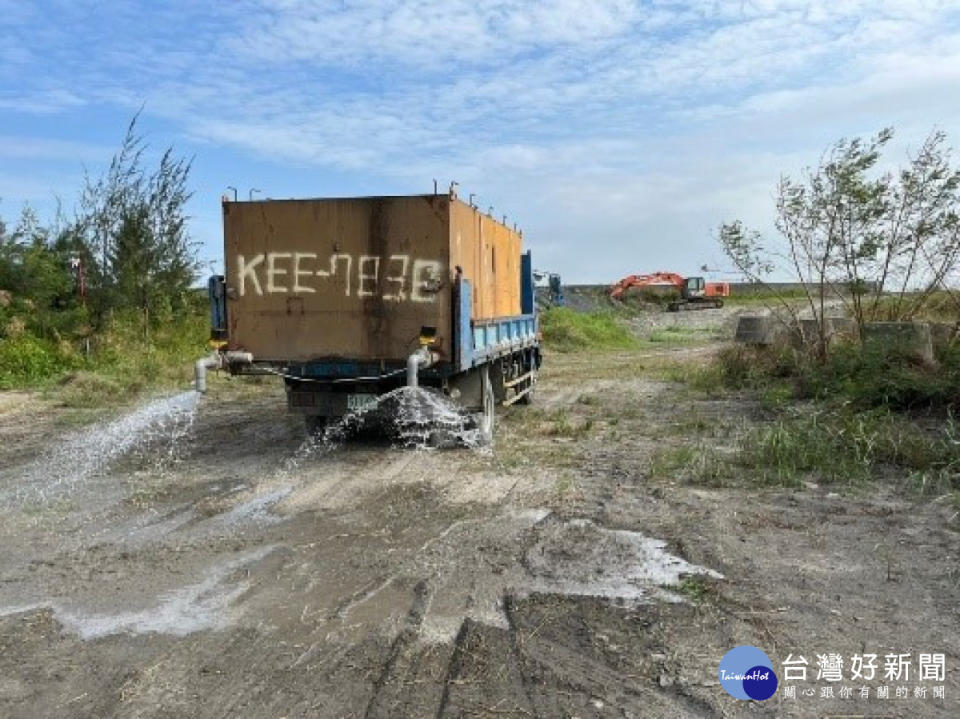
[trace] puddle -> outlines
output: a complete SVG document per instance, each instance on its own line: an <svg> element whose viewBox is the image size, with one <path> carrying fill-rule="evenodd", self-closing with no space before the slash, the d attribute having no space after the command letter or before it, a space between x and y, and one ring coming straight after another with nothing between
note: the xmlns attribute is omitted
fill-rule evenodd
<svg viewBox="0 0 960 719"><path fill-rule="evenodd" d="M0 607L0 617L45 608L51 609L65 630L79 635L81 639L88 640L121 633L130 634L158 633L181 636L204 630L216 630L226 628L233 619L230 604L250 587L246 580L227 586L225 581L230 574L248 564L258 561L274 550L276 546L270 545L244 554L211 570L203 581L162 594L156 606L142 610L116 613L91 613L42 602L24 606Z"/></svg>
<svg viewBox="0 0 960 719"><path fill-rule="evenodd" d="M122 543L131 546L139 546L160 540L179 530L194 521L196 514L189 505L178 505L162 515L154 511L135 515L125 523L107 528L102 531L93 534L90 541L117 543Z"/></svg>
<svg viewBox="0 0 960 719"><path fill-rule="evenodd" d="M281 517L270 512L271 508L278 503L292 492L292 487L286 486L265 494L258 495L234 507L227 512L217 517L219 521L225 524L232 524L243 521L250 521L264 523L275 523L281 521Z"/></svg>
<svg viewBox="0 0 960 719"><path fill-rule="evenodd" d="M535 593L607 599L626 604L660 601L681 602L683 598L667 589L689 574L723 578L718 572L688 562L667 552L667 543L632 531L605 528L587 520L559 521L547 509L528 509L509 512L484 520L459 520L422 546L415 562L421 571L430 567L437 579L420 631L420 639L427 643L452 642L465 617L495 627L508 628L508 620L502 603L506 594L525 597ZM516 560L511 555L510 546L528 546Z"/></svg>
<svg viewBox="0 0 960 719"><path fill-rule="evenodd" d="M568 522L543 527L540 539L524 554L524 565L530 577L527 587L530 591L637 601L654 598L676 601L678 597L661 587L677 584L682 576L698 574L720 579L722 575L710 569L689 563L669 553L666 541L650 538L636 532L601 527L588 520L572 520Z"/></svg>

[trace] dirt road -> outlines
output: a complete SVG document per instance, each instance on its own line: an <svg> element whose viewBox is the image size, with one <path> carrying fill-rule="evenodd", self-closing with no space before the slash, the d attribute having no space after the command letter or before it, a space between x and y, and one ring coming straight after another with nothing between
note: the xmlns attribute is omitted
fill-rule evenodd
<svg viewBox="0 0 960 719"><path fill-rule="evenodd" d="M3 717L488 717L811 716L833 713L897 716L957 716L960 705L957 524L950 507L870 488L854 496L811 485L802 491L708 488L695 483L650 479L654 451L692 431L691 421L724 426L761 421L763 413L745 401L704 399L651 375L648 368L672 361L702 361L710 347L683 343L629 353L548 355L535 406L504 410L492 450L409 450L375 439L305 446L301 424L286 413L279 385L219 382L191 413L192 398L180 397L85 428L69 426L66 410L16 397L0 409L0 712ZM723 693L716 675L721 656L740 643L764 648L783 681L782 661L804 655L815 696L743 702ZM890 700L857 698L863 681L816 682L818 653L879 655L912 653L913 674L904 682L868 681L867 686L891 685ZM945 679L937 682L915 680L920 653L945 653ZM907 699L893 696L900 684L910 687ZM933 686L944 686L945 699L933 698Z"/></svg>

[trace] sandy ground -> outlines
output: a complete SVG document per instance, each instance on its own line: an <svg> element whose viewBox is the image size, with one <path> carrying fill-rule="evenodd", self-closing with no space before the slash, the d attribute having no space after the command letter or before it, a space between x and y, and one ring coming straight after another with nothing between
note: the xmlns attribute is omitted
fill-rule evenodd
<svg viewBox="0 0 960 719"><path fill-rule="evenodd" d="M689 418L720 426L762 421L762 412L744 401L702 399L645 371L666 361L703 361L716 345L665 344L662 349L613 354L547 355L535 405L503 410L492 450L410 450L373 437L311 447L297 419L286 414L279 385L219 381L192 414L190 397L179 397L79 428L65 409L12 394L0 407L0 717L575 717L782 716L957 716L960 712L957 522L950 507L872 487L848 495L813 485L801 491L713 489L690 482L651 479L650 460L658 448L691 432ZM721 656L741 643L766 650L779 677L788 655L806 657L809 677L792 700L781 691L765 702L744 702L724 694L716 675ZM889 700L857 698L864 681L848 681L850 656L877 653L881 673L868 687L891 686ZM844 682L816 681L818 653L844 656ZM917 681L919 653L945 653L945 679ZM883 656L912 654L909 681L882 681ZM690 313L662 320L723 328L730 314ZM943 685L945 699L933 699L933 687ZM909 698L895 698L900 685L909 687Z"/></svg>

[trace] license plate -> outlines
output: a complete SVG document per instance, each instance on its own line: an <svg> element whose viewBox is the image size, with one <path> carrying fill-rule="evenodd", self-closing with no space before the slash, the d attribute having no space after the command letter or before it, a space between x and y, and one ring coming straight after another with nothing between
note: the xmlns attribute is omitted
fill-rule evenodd
<svg viewBox="0 0 960 719"><path fill-rule="evenodd" d="M367 409L376 405L378 397L376 394L347 394L347 410L353 412L361 411Z"/></svg>

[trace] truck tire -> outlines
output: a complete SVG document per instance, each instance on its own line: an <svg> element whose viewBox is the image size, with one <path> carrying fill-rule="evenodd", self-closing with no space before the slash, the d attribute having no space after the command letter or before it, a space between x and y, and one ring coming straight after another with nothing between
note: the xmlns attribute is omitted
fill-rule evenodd
<svg viewBox="0 0 960 719"><path fill-rule="evenodd" d="M304 415L305 428L308 436L318 436L322 435L327 425L327 417L323 416L309 415Z"/></svg>
<svg viewBox="0 0 960 719"><path fill-rule="evenodd" d="M484 367L481 371L481 387L482 411L478 419L478 426L481 443L485 445L492 443L495 425L495 413L496 401L492 383L490 376L489 367Z"/></svg>

